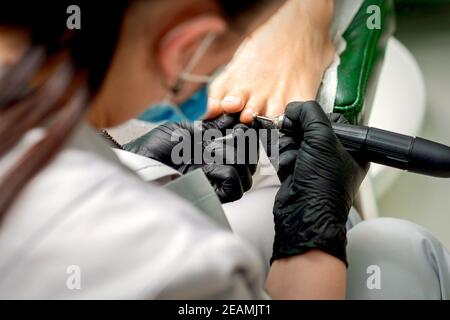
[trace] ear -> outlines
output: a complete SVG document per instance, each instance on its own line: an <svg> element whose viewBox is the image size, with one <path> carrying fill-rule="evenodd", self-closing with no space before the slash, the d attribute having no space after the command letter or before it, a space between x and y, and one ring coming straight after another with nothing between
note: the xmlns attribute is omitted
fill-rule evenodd
<svg viewBox="0 0 450 320"><path fill-rule="evenodd" d="M160 40L156 50L156 59L165 82L169 85L174 85L180 73L192 57L196 49L209 33L222 34L227 28L226 23L221 17L212 15L203 15L191 19L179 25L164 35Z"/></svg>

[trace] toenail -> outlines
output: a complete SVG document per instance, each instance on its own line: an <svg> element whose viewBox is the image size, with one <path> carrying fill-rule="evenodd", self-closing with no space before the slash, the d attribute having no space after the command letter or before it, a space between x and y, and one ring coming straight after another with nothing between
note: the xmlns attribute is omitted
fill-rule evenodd
<svg viewBox="0 0 450 320"><path fill-rule="evenodd" d="M220 100L219 100L215 98L209 98L208 101L208 105L213 106L214 106L214 107L219 105L220 104Z"/></svg>
<svg viewBox="0 0 450 320"><path fill-rule="evenodd" d="M225 97L223 101L224 103L233 104L240 104L241 102L241 98L233 96L228 96L226 97Z"/></svg>
<svg viewBox="0 0 450 320"><path fill-rule="evenodd" d="M248 108L243 111L243 115L247 116L248 117L252 117L250 118L255 119L258 114L258 113L253 110L254 109Z"/></svg>

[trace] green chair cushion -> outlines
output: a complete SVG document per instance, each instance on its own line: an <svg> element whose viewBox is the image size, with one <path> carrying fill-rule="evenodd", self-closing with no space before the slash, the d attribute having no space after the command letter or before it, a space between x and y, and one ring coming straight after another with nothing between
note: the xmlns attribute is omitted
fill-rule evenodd
<svg viewBox="0 0 450 320"><path fill-rule="evenodd" d="M426 6L433 4L446 4L450 3L450 0L395 0L396 4L409 4L414 5L419 4L428 5Z"/></svg>
<svg viewBox="0 0 450 320"><path fill-rule="evenodd" d="M388 39L392 36L395 28L395 12L394 5L392 0L365 0L362 6L349 27L343 35L347 43L347 47L341 56L341 63L338 69L338 85L334 111L344 114L351 123L362 123L366 120L365 116L369 114L380 72ZM373 12L371 10L368 14L368 8L373 5L380 7L381 19L381 29L369 29L367 25L367 21Z"/></svg>

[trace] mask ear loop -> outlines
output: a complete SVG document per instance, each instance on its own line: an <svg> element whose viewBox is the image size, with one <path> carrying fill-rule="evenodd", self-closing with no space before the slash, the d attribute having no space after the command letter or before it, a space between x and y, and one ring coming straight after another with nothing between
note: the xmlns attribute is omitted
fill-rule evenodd
<svg viewBox="0 0 450 320"><path fill-rule="evenodd" d="M212 32L209 32L199 46L191 59L184 70L180 75L180 77L191 74L193 69L198 65L200 61L205 55L208 49L209 49L216 37L216 34Z"/></svg>
<svg viewBox="0 0 450 320"><path fill-rule="evenodd" d="M183 113L179 109L173 102L175 96L181 91L183 83L187 81L198 83L210 83L212 78L211 76L197 75L191 73L193 69L197 66L203 56L204 56L216 37L216 34L210 31L203 40L188 63L184 70L180 73L174 86L169 89L169 91L162 101L165 104L171 107L172 111L182 118L184 117Z"/></svg>
<svg viewBox="0 0 450 320"><path fill-rule="evenodd" d="M185 68L180 74L175 85L171 90L173 94L177 94L180 91L183 84L186 81L198 83L210 83L212 77L210 76L192 74L192 70L198 65L200 61L205 55L207 51L217 37L215 33L209 32L203 40Z"/></svg>

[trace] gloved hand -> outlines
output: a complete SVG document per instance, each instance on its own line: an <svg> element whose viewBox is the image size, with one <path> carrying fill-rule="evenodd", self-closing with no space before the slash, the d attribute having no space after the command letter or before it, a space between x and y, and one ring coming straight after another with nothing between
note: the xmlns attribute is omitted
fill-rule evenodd
<svg viewBox="0 0 450 320"><path fill-rule="evenodd" d="M168 123L161 125L143 136L123 146L125 150L154 159L175 169L184 174L199 168L202 169L216 192L222 203L232 202L241 198L252 186L252 175L255 173L258 159L258 152L253 151L253 159L247 158L243 159L242 155L247 155L248 151L258 149L258 140L256 136L256 146L250 146L250 140L245 145L234 143L243 137L249 128L239 122L239 115L233 115L225 114L214 120L193 123L189 122L173 123ZM174 161L173 150L181 146L187 146L191 154L178 154L183 161ZM203 135L208 130L214 130L223 136L227 135L225 139L216 139ZM245 150L238 150L238 148L245 148ZM210 155L206 159L203 155Z"/></svg>
<svg viewBox="0 0 450 320"><path fill-rule="evenodd" d="M368 164L353 158L344 148L334 133L330 121L341 122L347 121L341 116L334 113L329 119L317 102L312 101L304 103L292 103L288 105L285 115L298 127L298 133L295 137L283 136L280 141L280 162L279 175L282 185L276 197L273 211L275 223L275 237L272 261L301 254L311 249L320 249L340 259L346 264L346 221L358 190L368 170Z"/></svg>

